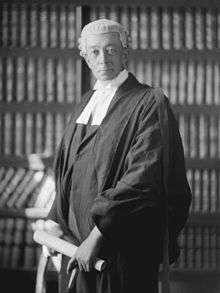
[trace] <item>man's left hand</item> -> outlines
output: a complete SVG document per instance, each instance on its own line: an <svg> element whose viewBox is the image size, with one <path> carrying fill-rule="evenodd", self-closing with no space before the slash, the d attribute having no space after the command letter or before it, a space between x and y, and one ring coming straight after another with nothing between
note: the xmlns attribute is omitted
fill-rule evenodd
<svg viewBox="0 0 220 293"><path fill-rule="evenodd" d="M81 244L77 249L75 254L70 260L67 267L67 273L69 274L71 270L73 270L77 265L81 271L85 271L88 272L92 270L99 251L100 245L100 241L102 237L101 233L96 226L95 226L89 235Z"/></svg>

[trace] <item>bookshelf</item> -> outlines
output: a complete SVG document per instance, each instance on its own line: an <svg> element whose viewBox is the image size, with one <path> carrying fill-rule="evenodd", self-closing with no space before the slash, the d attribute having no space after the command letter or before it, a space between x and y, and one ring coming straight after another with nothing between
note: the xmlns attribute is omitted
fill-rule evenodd
<svg viewBox="0 0 220 293"><path fill-rule="evenodd" d="M3 1L0 4L0 130L1 134L0 153L0 254L5 253L4 270L36 272L38 250L31 251L29 223L46 215L50 202L44 198L44 202L39 208L37 200L42 186L50 176L54 153L72 111L81 98L81 93L85 92L94 81L85 64L79 56L77 46L77 39L82 26L92 20L106 17L120 22L127 27L131 38L130 60L128 66L129 70L142 82L163 88L171 103L177 118L184 146L188 178L193 194L193 199L190 218L186 227L180 237L181 255L179 262L172 267L171 279L175 280L206 277L213 278L219 276L220 264L220 234L219 230L220 200L220 64L220 2L208 0L175 1L165 0L143 1L139 0L135 2L128 0L121 4L116 1L62 1ZM39 155L41 163L34 167L29 162L32 155ZM3 239L3 233L9 234L9 230L15 236ZM26 254L19 248L24 244L28 248ZM24 260L25 254L31 261ZM19 250L22 256L17 257Z"/></svg>

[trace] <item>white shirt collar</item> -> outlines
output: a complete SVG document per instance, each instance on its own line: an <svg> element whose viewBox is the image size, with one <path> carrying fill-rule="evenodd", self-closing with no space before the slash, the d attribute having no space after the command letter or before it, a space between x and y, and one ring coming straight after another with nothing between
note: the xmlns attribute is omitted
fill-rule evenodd
<svg viewBox="0 0 220 293"><path fill-rule="evenodd" d="M128 71L125 69L119 73L116 78L115 78L111 80L103 81L97 80L93 88L95 90L103 89L101 90L108 89L117 89L128 77Z"/></svg>

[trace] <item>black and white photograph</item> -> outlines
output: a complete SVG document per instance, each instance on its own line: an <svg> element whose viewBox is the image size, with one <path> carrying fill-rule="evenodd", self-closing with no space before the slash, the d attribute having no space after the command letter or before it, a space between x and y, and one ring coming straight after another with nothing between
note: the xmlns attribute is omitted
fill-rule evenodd
<svg viewBox="0 0 220 293"><path fill-rule="evenodd" d="M0 0L0 293L220 293L220 0L214 0L74 0Z"/></svg>

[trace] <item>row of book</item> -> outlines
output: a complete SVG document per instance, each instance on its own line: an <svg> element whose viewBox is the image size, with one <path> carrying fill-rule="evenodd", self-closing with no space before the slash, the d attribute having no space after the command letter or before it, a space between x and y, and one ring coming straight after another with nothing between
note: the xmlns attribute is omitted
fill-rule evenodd
<svg viewBox="0 0 220 293"><path fill-rule="evenodd" d="M156 7L139 7L134 4L133 6L111 6L107 5L91 6L91 20L95 20L101 18L109 18L113 20L118 21L128 30L131 40L131 45L132 49L146 49L150 48L155 49L179 49L183 48L190 49L211 49L220 47L220 9L207 9L198 7L192 8L184 7L178 8L166 7L168 8Z"/></svg>
<svg viewBox="0 0 220 293"><path fill-rule="evenodd" d="M187 158L220 158L220 115L212 115L212 113L202 114L202 109L200 114L193 114L195 113L187 114L188 113L183 114L179 114L177 118L179 124L179 128L183 143L185 156Z"/></svg>
<svg viewBox="0 0 220 293"><path fill-rule="evenodd" d="M50 58L46 59L42 58L9 57L0 59L0 101L3 100L7 102L16 101L18 102L23 101L42 101L49 102L53 101L60 102L80 102L81 84L81 63L80 59L73 59L75 58L67 59L60 58L54 59Z"/></svg>
<svg viewBox="0 0 220 293"><path fill-rule="evenodd" d="M0 154L13 154L18 155L36 153L42 153L49 156L53 155L60 141L68 121L71 113L56 113L44 112L32 113L6 112L1 115L0 124L1 137L0 146ZM185 155L186 158L220 158L220 116L209 114L202 114L202 109L200 114L190 114L186 113L178 115L179 128L183 143Z"/></svg>
<svg viewBox="0 0 220 293"><path fill-rule="evenodd" d="M178 269L205 270L220 270L220 231L219 227L203 226L187 226L181 234L179 238L179 242L181 250L180 256L177 262L173 265L172 269ZM9 218L0 218L0 260L1 258L0 266L10 268L36 268L42 248L33 241L33 225L30 220Z"/></svg>
<svg viewBox="0 0 220 293"><path fill-rule="evenodd" d="M36 268L38 264L40 253L41 255L41 248L38 244L34 242L33 237L33 230L31 225L31 221L20 218L17 219L13 218L0 218L0 268L8 268L31 269Z"/></svg>
<svg viewBox="0 0 220 293"><path fill-rule="evenodd" d="M53 176L50 170L46 171L33 170L29 170L22 168L12 168L0 167L0 207L11 208L17 209L30 207L47 208L51 206L55 195L55 186ZM220 171L212 169L187 169L187 176L191 189L193 195L193 199L191 207L191 213L203 213L205 214L220 213Z"/></svg>
<svg viewBox="0 0 220 293"><path fill-rule="evenodd" d="M191 49L195 48L200 50L205 48L211 49L220 47L220 21L219 23L220 12L218 9L192 8L161 8L126 6L101 5L99 6L92 6L90 16L91 20L96 20L100 18L107 18L118 21L127 28L131 39L131 47L134 49L138 48L145 49L149 48L156 49L160 48L167 49L179 49L184 48ZM34 47L36 46L44 48L50 47L71 48L77 46L77 39L80 34L82 13L80 8L69 4L49 5L43 4L39 5L2 3L1 23L2 31L0 41L0 46L11 47Z"/></svg>
<svg viewBox="0 0 220 293"><path fill-rule="evenodd" d="M45 48L49 47L54 48L54 47L65 48L65 47L72 48L76 46L79 33L81 20L80 17L80 9L70 4L68 5L63 4L59 5L48 5L44 4L40 5L24 3L20 3L2 3L1 5L0 26L2 29L0 41L0 47L38 47Z"/></svg>
<svg viewBox="0 0 220 293"><path fill-rule="evenodd" d="M205 214L220 213L220 171L212 169L187 169L187 176L191 190L193 195L191 207L191 213L203 213Z"/></svg>
<svg viewBox="0 0 220 293"><path fill-rule="evenodd" d="M39 153L49 156L53 155L58 145L59 144L69 117L70 113L65 114L55 113L57 114L47 113L11 113L7 112L1 115L0 124L1 134L0 149L0 153L7 155L13 154L18 155L26 154Z"/></svg>
<svg viewBox="0 0 220 293"><path fill-rule="evenodd" d="M0 167L0 207L7 209L16 209L33 208L31 207L40 208L50 208L53 202L55 195L55 185L52 172L51 170L44 171L36 170L29 170L22 168L14 168Z"/></svg>
<svg viewBox="0 0 220 293"><path fill-rule="evenodd" d="M220 227L214 226L204 226L189 226L185 227L182 233L179 238L179 242L181 250L181 253L177 263L174 266L174 268L184 269L201 270L220 270Z"/></svg>
<svg viewBox="0 0 220 293"><path fill-rule="evenodd" d="M72 102L79 102L81 99L81 60L72 58L68 59L62 58L62 53L61 56L56 58L12 57L4 58L0 58L0 101L12 102L19 101ZM128 64L128 70L132 72L140 82L162 88L173 104L220 105L220 82L220 64L218 61L206 60L184 60L180 58L179 60L155 58L150 59L146 58L138 59L131 59ZM82 78L90 78L86 76Z"/></svg>
<svg viewBox="0 0 220 293"><path fill-rule="evenodd" d="M191 59L185 60L180 58L176 60L172 58L163 58L154 57L150 60L146 53L146 57L131 59L128 65L129 70L135 75L140 82L162 88L173 104L193 104L200 105L204 104L211 105L220 105L220 82L219 84L220 76L220 64L218 61L204 60L195 60Z"/></svg>

